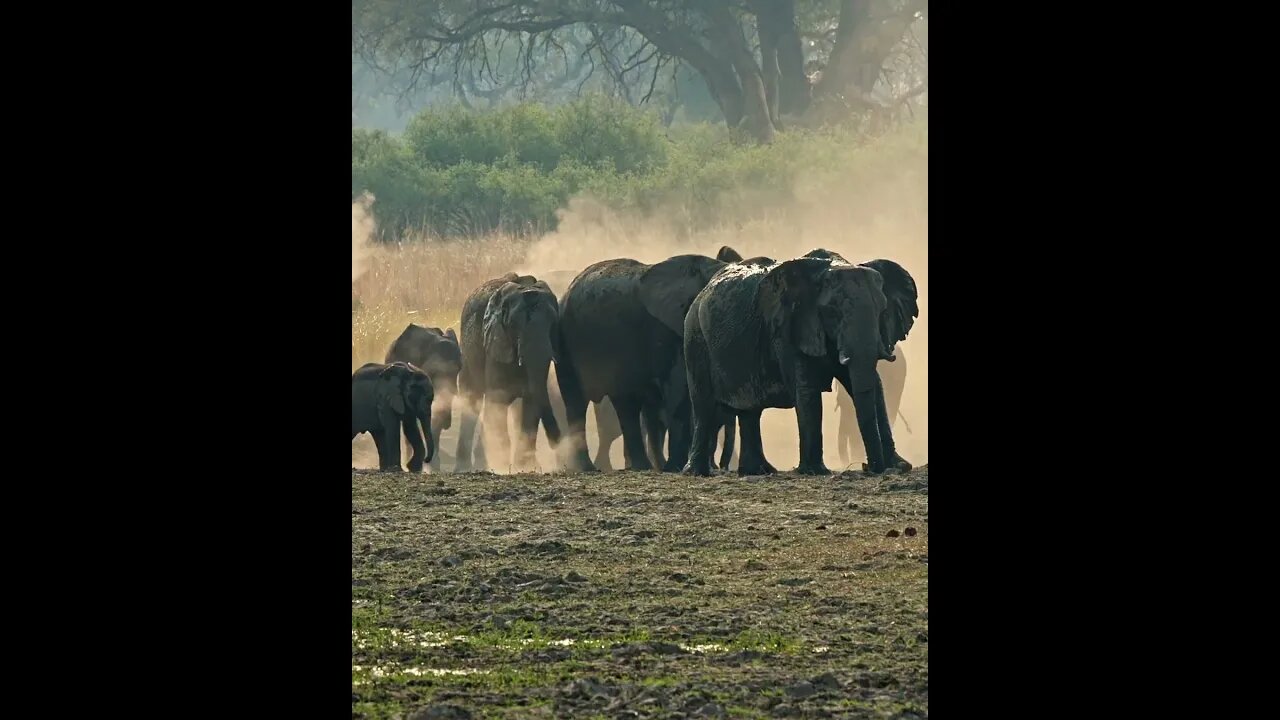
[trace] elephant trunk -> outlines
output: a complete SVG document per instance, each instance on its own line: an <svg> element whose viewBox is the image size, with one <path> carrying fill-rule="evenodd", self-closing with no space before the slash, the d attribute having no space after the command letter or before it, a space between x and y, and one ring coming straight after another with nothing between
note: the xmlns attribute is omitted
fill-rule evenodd
<svg viewBox="0 0 1280 720"><path fill-rule="evenodd" d="M429 418L425 417L419 419L423 427L425 437L426 449L426 456L424 462L429 463L433 460L436 451L435 444L435 440Z"/></svg>
<svg viewBox="0 0 1280 720"><path fill-rule="evenodd" d="M881 440L879 418L879 383L874 361L868 365L851 366L849 373L856 418L868 459L868 469L872 472L882 472L885 468L884 446Z"/></svg>

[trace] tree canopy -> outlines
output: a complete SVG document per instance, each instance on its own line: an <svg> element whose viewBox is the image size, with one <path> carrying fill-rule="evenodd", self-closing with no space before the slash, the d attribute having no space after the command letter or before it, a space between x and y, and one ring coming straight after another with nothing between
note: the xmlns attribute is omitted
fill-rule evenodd
<svg viewBox="0 0 1280 720"><path fill-rule="evenodd" d="M658 99L669 107L679 101L678 78L696 76L728 125L745 127L761 142L770 142L787 117L802 117L823 104L855 109L894 108L927 92L927 0L352 0L352 53L397 80L402 93L444 85L465 105L515 92L524 97L531 89L541 97L579 91L589 82L601 83L634 105ZM353 64L353 114L357 102Z"/></svg>

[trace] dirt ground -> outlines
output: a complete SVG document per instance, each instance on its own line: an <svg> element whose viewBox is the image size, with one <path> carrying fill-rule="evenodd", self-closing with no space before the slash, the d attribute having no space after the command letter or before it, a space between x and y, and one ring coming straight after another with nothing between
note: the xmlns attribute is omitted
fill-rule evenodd
<svg viewBox="0 0 1280 720"><path fill-rule="evenodd" d="M352 717L469 718L928 717L928 468L905 474L871 477L855 471L821 478L782 474L748 479L725 473L708 479L656 473L521 475L352 472Z"/></svg>

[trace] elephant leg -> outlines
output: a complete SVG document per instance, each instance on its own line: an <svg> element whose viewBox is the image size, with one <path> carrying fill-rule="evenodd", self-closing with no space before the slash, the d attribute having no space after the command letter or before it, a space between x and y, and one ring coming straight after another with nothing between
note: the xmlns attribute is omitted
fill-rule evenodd
<svg viewBox="0 0 1280 720"><path fill-rule="evenodd" d="M542 411L541 421L550 446L558 461L562 438L562 434L558 420L552 408L548 407Z"/></svg>
<svg viewBox="0 0 1280 720"><path fill-rule="evenodd" d="M796 470L798 474L813 475L829 475L830 471L825 465L823 454L821 391L817 384L807 377L803 371L798 378L798 385L795 409L799 428L800 462Z"/></svg>
<svg viewBox="0 0 1280 720"><path fill-rule="evenodd" d="M700 476L709 476L711 472L711 458L714 454L718 421L713 397L706 393L691 388L690 394L693 431L693 436L687 462L684 468L684 473Z"/></svg>
<svg viewBox="0 0 1280 720"><path fill-rule="evenodd" d="M620 428L617 423L616 413L613 411L611 401L608 408L602 408L602 404L608 399L593 404L597 437L597 449L594 464L599 470L607 472L613 470L609 454L613 443L620 435Z"/></svg>
<svg viewBox="0 0 1280 720"><path fill-rule="evenodd" d="M561 396L565 404L567 423L566 433L569 438L569 448L565 454L567 467L571 470L593 472L597 470L590 458L586 438L586 418L587 402L576 369L568 361L557 363L556 374ZM597 406L597 424L599 428L599 415Z"/></svg>
<svg viewBox="0 0 1280 720"><path fill-rule="evenodd" d="M422 436L418 428L418 419L411 417L407 417L402 420L403 432L409 443L412 450L411 456L408 462L408 467L411 472L422 472L427 452Z"/></svg>
<svg viewBox="0 0 1280 720"><path fill-rule="evenodd" d="M509 410L512 398L491 393L486 395L483 413L484 432L491 444L485 452L494 456L489 465L489 469L496 472L501 467L511 468L511 450L508 429Z"/></svg>
<svg viewBox="0 0 1280 720"><path fill-rule="evenodd" d="M622 429L626 462L626 469L642 471L652 470L652 466L647 455L640 425L641 404L637 398L630 396L620 396L612 399Z"/></svg>
<svg viewBox="0 0 1280 720"><path fill-rule="evenodd" d="M692 412L690 403L682 402L676 412L681 415L667 427L668 447L668 458L663 468L664 472L679 472L686 465L689 456L693 437L692 424ZM712 429L712 443L715 443L716 429ZM717 418L713 416L712 423L716 422Z"/></svg>
<svg viewBox="0 0 1280 720"><path fill-rule="evenodd" d="M662 419L660 409L655 402L647 402L642 406L641 417L646 443L646 453L652 466L656 468L662 468L666 463L664 455L664 447L667 437L667 428Z"/></svg>
<svg viewBox="0 0 1280 720"><path fill-rule="evenodd" d="M385 456L384 445L384 440L381 434L375 430L371 430L370 434L373 439L375 445L378 458L378 464L379 470L383 465L383 461Z"/></svg>
<svg viewBox="0 0 1280 720"><path fill-rule="evenodd" d="M736 423L737 425L736 415L730 413L727 417L723 427L724 435L724 442L719 464L721 470L729 470L731 459L735 451Z"/></svg>
<svg viewBox="0 0 1280 720"><path fill-rule="evenodd" d="M765 458L763 450L760 426L761 410L740 411L738 416L739 428L742 438L742 448L738 471L739 476L775 474L777 470Z"/></svg>
<svg viewBox="0 0 1280 720"><path fill-rule="evenodd" d="M516 451L513 462L515 469L520 472L532 472L536 466L536 446L538 426L542 418L542 413L537 403L526 397L520 400L519 433L516 442ZM553 415L551 421L553 428L555 421Z"/></svg>
<svg viewBox="0 0 1280 720"><path fill-rule="evenodd" d="M884 392L882 383L877 380L876 409L877 421L885 460L887 468L897 468L903 471L909 471L912 466L896 452L896 448L891 429L892 422L887 412Z"/></svg>
<svg viewBox="0 0 1280 720"><path fill-rule="evenodd" d="M458 440L455 453L455 472L467 472L476 467L472 460L474 439L476 432L477 418L482 399L480 394L461 394L460 419L458 433Z"/></svg>
<svg viewBox="0 0 1280 720"><path fill-rule="evenodd" d="M379 446L380 453L380 471L402 472L401 459L400 430L400 423L394 419L383 423L382 429L383 441Z"/></svg>

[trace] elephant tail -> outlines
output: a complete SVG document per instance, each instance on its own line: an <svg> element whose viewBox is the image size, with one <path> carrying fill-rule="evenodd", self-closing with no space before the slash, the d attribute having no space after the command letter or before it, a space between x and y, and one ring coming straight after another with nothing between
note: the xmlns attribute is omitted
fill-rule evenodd
<svg viewBox="0 0 1280 720"><path fill-rule="evenodd" d="M901 418L908 433L913 433L907 420L904 413L899 409L898 415L900 419Z"/></svg>

